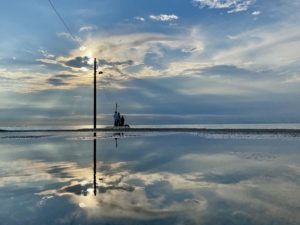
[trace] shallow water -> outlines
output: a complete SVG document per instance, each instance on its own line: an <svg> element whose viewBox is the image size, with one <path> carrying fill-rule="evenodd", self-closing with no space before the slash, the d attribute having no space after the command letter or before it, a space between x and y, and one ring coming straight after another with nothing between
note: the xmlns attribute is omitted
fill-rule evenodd
<svg viewBox="0 0 300 225"><path fill-rule="evenodd" d="M300 194L300 142L299 138L279 136L220 136L197 134L172 133L128 134L98 133L96 140L91 133L85 133L37 134L8 133L0 135L0 224L147 224L294 224L300 224Z"/></svg>

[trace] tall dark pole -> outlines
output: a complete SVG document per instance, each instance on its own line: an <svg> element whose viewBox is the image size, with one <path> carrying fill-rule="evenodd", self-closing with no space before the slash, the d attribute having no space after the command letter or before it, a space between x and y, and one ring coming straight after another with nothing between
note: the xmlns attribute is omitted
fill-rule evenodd
<svg viewBox="0 0 300 225"><path fill-rule="evenodd" d="M97 61L95 57L94 60L94 131L96 131L97 125L97 91L96 79L97 71ZM96 144L97 146L96 137L96 132L94 132L93 148L94 152L94 186L94 193L95 197L97 193L96 173Z"/></svg>
<svg viewBox="0 0 300 225"><path fill-rule="evenodd" d="M94 130L96 130L97 126L97 107L96 102L97 104L97 87L96 82L97 66L97 61L95 57L94 59Z"/></svg>

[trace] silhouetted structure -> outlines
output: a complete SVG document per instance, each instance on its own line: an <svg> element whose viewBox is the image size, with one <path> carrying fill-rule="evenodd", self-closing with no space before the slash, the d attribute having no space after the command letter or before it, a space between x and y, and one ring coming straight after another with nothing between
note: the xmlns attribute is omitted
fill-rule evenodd
<svg viewBox="0 0 300 225"><path fill-rule="evenodd" d="M121 127L119 126L123 127L126 126L124 127L129 127L129 125L125 125L125 117L118 112L118 105L116 102L116 105L115 112L113 116L114 120L114 126L117 127Z"/></svg>
<svg viewBox="0 0 300 225"><path fill-rule="evenodd" d="M97 87L96 83L97 67L97 61L95 57L94 59L94 131L97 127Z"/></svg>
<svg viewBox="0 0 300 225"><path fill-rule="evenodd" d="M125 122L125 120L124 116L121 116L120 122L120 126L124 126Z"/></svg>

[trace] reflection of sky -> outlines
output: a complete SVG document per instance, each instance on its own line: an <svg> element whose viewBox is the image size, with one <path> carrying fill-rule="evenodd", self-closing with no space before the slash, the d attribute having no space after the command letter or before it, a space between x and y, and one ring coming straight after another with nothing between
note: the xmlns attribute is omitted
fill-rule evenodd
<svg viewBox="0 0 300 225"><path fill-rule="evenodd" d="M65 136L57 136L45 138L13 139L2 139L0 146L0 194L1 198L0 219L8 224L116 224L275 224L296 224L299 219L298 211L300 206L299 179L300 172L299 161L299 140L295 139L213 139L191 135L175 134L171 135L120 138L116 149L114 138L97 139L97 197L93 192L93 141L89 138L83 139L80 133L80 138Z"/></svg>

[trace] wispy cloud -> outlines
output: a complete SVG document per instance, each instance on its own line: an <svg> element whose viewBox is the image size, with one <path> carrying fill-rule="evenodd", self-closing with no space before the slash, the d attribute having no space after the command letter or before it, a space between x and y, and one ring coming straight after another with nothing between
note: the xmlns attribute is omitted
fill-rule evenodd
<svg viewBox="0 0 300 225"><path fill-rule="evenodd" d="M193 0L193 4L201 8L207 7L213 9L228 9L227 13L234 13L248 10L249 7L254 4L256 0Z"/></svg>
<svg viewBox="0 0 300 225"><path fill-rule="evenodd" d="M152 20L159 21L172 21L177 20L180 18L176 15L174 14L162 14L158 15L151 15L148 17Z"/></svg>
<svg viewBox="0 0 300 225"><path fill-rule="evenodd" d="M75 35L75 39L73 38L71 34L64 32L60 32L55 34L59 37L67 38L66 39L71 41L80 42L82 41L80 37L76 36Z"/></svg>
<svg viewBox="0 0 300 225"><path fill-rule="evenodd" d="M42 55L44 57L48 59L55 58L55 55L50 53L46 50L42 49L39 50L39 51Z"/></svg>
<svg viewBox="0 0 300 225"><path fill-rule="evenodd" d="M263 79L274 84L284 82L283 78L279 80L266 71L273 71L275 75L281 74L281 68L299 60L297 51L299 32L293 27L287 27L280 29L270 27L266 28L256 29L232 36L228 35L229 45L224 49L207 50L206 46L211 44L198 28L187 29L183 32L175 35L170 35L158 33L140 33L117 35L112 35L105 37L101 35L89 37L81 43L85 46L84 50L79 46L67 55L51 58L44 52L44 58L36 60L42 65L51 65L61 67L54 73L48 73L43 79L54 88L68 88L91 83L89 76L93 58L99 56L99 65L104 73L101 80L102 85L121 87L120 84L123 80L147 77L172 77L180 75L191 76L205 76L208 82L214 81L214 88L210 87L211 91L217 93L224 91L220 86L226 86L222 80L226 75L226 79L239 85L240 79L247 80L248 90L264 86L266 82L260 80L258 85L256 71L265 71L258 74ZM61 77L55 77L51 74L75 74L71 81L66 81ZM295 71L286 75L285 80L289 80L291 75L295 76ZM216 82L221 82L219 87ZM266 78L263 74L271 77ZM268 85L269 90L273 88ZM209 53L209 57L204 55Z"/></svg>
<svg viewBox="0 0 300 225"><path fill-rule="evenodd" d="M143 17L136 16L138 17L134 17L134 19L140 21L144 22L145 20L145 18Z"/></svg>
<svg viewBox="0 0 300 225"><path fill-rule="evenodd" d="M277 70L281 67L300 61L300 58L298 53L300 44L300 33L296 25L286 25L282 24L279 29L277 25L258 28L241 33L230 38L233 43L233 46L221 51L214 53L213 61L223 64L232 64L241 67L251 67Z"/></svg>
<svg viewBox="0 0 300 225"><path fill-rule="evenodd" d="M87 32L94 31L98 30L98 27L95 25L88 25L80 27L79 32Z"/></svg>

